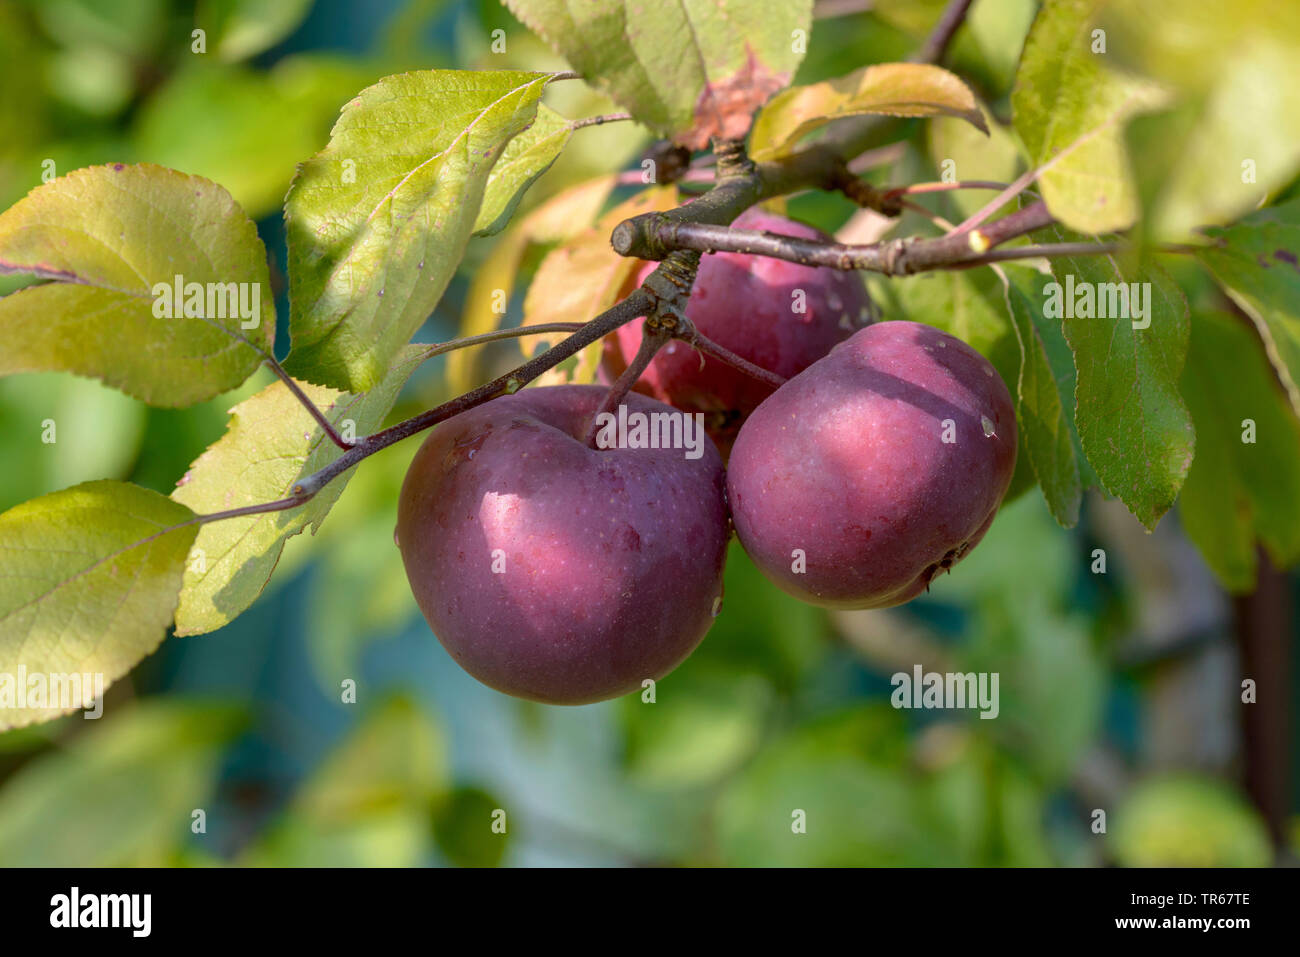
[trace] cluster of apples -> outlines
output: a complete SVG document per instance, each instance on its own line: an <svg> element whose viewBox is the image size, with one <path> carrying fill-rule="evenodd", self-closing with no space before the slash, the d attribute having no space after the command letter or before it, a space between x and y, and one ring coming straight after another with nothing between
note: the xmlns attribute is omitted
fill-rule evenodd
<svg viewBox="0 0 1300 957"><path fill-rule="evenodd" d="M686 314L701 333L756 364L790 378L774 389L675 340L657 355L625 404L628 413L704 413L713 439L696 458L676 448L593 448L587 440L607 390L600 386L543 386L496 399L448 420L429 435L410 465L399 503L398 541L413 593L436 636L465 670L494 689L551 704L585 704L625 694L669 673L695 649L722 608L722 571L732 529L755 564L780 588L814 605L873 609L907 602L972 549L990 526L1014 471L1017 443L1013 399L989 362L961 341L921 322L895 321L865 324L869 303L858 275L730 252L703 256ZM641 333L633 323L606 343L607 374L616 376L635 353ZM824 239L811 227L752 209L736 226Z"/></svg>

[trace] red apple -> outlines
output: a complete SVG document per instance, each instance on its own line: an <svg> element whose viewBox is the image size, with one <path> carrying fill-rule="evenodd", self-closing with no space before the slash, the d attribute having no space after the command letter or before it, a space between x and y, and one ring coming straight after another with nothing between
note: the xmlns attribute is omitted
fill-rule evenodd
<svg viewBox="0 0 1300 957"><path fill-rule="evenodd" d="M1002 379L985 358L961 341L928 325L894 320L865 328L780 388L755 411L740 430L728 468L729 501L737 534L750 557L782 589L811 603L833 607L870 608L895 605L915 597L938 575L966 556L986 532L1009 485L1016 461L1017 438L1014 404Z"/></svg>
<svg viewBox="0 0 1300 957"><path fill-rule="evenodd" d="M532 388L485 403L436 427L413 459L400 496L397 537L412 590L435 635L466 671L486 684L511 695L552 704L584 704L624 694L670 672L695 649L719 611L728 528L722 463L715 446L701 433L697 458L681 448L590 448L585 442L586 431L607 390L594 386ZM634 393L624 402L630 414L682 413Z"/></svg>

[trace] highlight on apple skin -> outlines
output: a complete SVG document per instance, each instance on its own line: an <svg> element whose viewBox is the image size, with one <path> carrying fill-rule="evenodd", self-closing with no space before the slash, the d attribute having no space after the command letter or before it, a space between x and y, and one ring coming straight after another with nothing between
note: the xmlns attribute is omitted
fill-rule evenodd
<svg viewBox="0 0 1300 957"><path fill-rule="evenodd" d="M412 461L399 499L397 539L412 590L435 635L459 664L480 681L507 694L551 704L585 704L625 694L670 672L696 648L720 609L725 552L729 535L722 462L716 448L702 435L702 454L692 459L681 448L589 448L586 431L608 390L597 386L554 386L529 389L496 399L450 419L433 430ZM646 397L630 393L624 401L630 412L682 414Z"/></svg>
<svg viewBox="0 0 1300 957"><path fill-rule="evenodd" d="M877 608L900 604L923 592L935 576L959 562L984 536L1010 483L1016 462L1017 440L1014 403L1004 383L989 361L963 342L932 327L915 322L891 321L864 328L783 386L759 406L740 430L728 467L728 498L738 538L756 564L778 587L812 604L845 608Z"/></svg>

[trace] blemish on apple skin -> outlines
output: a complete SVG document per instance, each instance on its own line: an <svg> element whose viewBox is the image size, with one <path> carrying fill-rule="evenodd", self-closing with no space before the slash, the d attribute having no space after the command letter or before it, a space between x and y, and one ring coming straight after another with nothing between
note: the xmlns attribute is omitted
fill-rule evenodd
<svg viewBox="0 0 1300 957"><path fill-rule="evenodd" d="M1274 258L1292 265L1292 267L1300 271L1300 261L1298 261L1296 255L1288 250L1282 249L1277 249L1274 253Z"/></svg>
<svg viewBox="0 0 1300 957"><path fill-rule="evenodd" d="M114 163L113 166L114 171L122 171L124 168L124 164L120 163Z"/></svg>

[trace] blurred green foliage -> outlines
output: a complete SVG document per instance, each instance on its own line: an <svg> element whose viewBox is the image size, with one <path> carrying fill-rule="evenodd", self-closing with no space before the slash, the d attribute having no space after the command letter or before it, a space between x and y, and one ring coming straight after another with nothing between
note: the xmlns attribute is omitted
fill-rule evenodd
<svg viewBox="0 0 1300 957"><path fill-rule="evenodd" d="M1137 577L1092 574L1101 500L1088 500L1080 528L1062 532L1035 491L1007 506L978 550L904 611L825 613L775 591L735 546L729 558L723 611L703 645L654 694L581 709L549 711L494 695L454 668L416 612L392 540L396 494L413 448L406 444L374 457L358 471L318 535L293 538L257 611L206 639L175 639L110 696L102 724L76 718L0 736L0 864L492 865L547 863L809 865L1265 864L1272 855L1260 818L1234 786L1207 775L1149 779L1115 791L1111 835L1090 832L1096 789L1083 768L1143 732L1145 678L1128 671L1118 651L1144 600ZM241 0L0 0L0 204L7 206L39 183L43 173L110 161L152 161L222 182L260 223L275 264L284 261L279 208L297 164L323 145L341 104L382 75L427 66L553 68L561 62L495 2L252 2ZM0 508L94 477L128 478L165 493L225 427L226 410L267 383L260 375L235 393L184 411L149 409L97 384L67 376L23 375L0 383ZM978 3L948 62L974 85L994 122L991 140L955 120L895 123L908 138L901 168L929 180L944 159L955 159L966 177L1011 178L1017 149L1005 124L1019 46L1036 8L1032 0ZM888 0L867 11L817 20L796 83L810 83L911 54L945 4ZM1017 348L1005 322L982 324L991 294L972 273L957 273L878 289L887 307L955 330L1010 366ZM921 660L934 670L1000 672L1001 717L903 712L889 707L890 676ZM632 126L584 129L525 199L522 211L596 174L631 166L649 140ZM466 283L500 238L477 241L422 338L453 336ZM570 118L610 111L612 104L579 82L557 86L547 104ZM441 365L431 365L407 387L394 420L446 397ZM793 199L790 211L833 233L853 211L840 197ZM979 206L982 194L943 194L935 208L957 220ZM206 671L241 648L257 656L245 671ZM1175 220L1192 200L1178 183L1159 200ZM1158 168L1139 162L1144 204L1156 203ZM541 257L529 254L506 321L517 320L522 291ZM1169 76L1188 67L1179 50L1157 58ZM207 56L191 53L192 29L206 29ZM58 442L39 442L45 419L58 422ZM1127 33L1124 56L1154 56ZM506 55L493 53L491 30L505 30ZM481 373L513 355L487 350ZM204 809L211 830L195 832L194 811ZM346 682L356 681L357 704L341 701ZM1211 323L1194 347L1221 335ZM0 276L0 294L22 282Z"/></svg>

